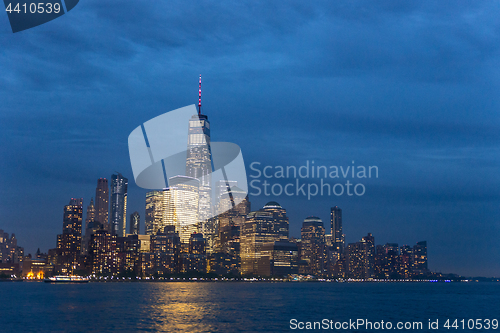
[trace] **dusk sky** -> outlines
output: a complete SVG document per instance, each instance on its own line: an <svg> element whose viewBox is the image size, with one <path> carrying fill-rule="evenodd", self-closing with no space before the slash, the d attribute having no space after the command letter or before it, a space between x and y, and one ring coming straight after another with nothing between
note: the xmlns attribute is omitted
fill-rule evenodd
<svg viewBox="0 0 500 333"><path fill-rule="evenodd" d="M378 178L349 180L366 185L364 196L317 196L308 200L302 196L249 196L254 211L269 201L277 201L285 208L290 219L290 236L300 237L301 222L311 214L322 218L329 232L331 206L341 206L347 243L357 241L371 231L377 244L394 243L413 245L419 241L428 240L429 269L439 272L500 277L500 35L500 1L221 1L217 2L82 0L71 12L44 25L13 34L6 14L0 15L0 229L15 234L27 254L56 247L56 235L62 232L63 208L72 197L84 197L84 212L92 197L99 177L109 178L117 170L129 179L127 216L138 210L144 231L145 192L134 183L127 145L128 134L140 124L166 112L198 102L198 75L203 75L203 110L211 122L212 141L234 142L241 147L248 175L256 175L249 167L252 162L260 162L262 166L303 166L308 161L327 166L378 166ZM324 179L332 184L345 180ZM293 178L279 183L296 182Z"/></svg>

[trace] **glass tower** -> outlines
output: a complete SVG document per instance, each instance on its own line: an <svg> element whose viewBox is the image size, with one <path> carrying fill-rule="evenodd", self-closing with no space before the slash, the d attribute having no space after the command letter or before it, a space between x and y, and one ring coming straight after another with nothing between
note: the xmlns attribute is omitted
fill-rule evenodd
<svg viewBox="0 0 500 333"><path fill-rule="evenodd" d="M331 208L331 227L332 241L332 245L337 253L344 253L344 241L342 231L342 210L337 206Z"/></svg>
<svg viewBox="0 0 500 333"><path fill-rule="evenodd" d="M125 237L126 229L126 218L127 196L128 179L124 177L119 173L112 175L111 184L111 213L110 220L111 234L120 237Z"/></svg>

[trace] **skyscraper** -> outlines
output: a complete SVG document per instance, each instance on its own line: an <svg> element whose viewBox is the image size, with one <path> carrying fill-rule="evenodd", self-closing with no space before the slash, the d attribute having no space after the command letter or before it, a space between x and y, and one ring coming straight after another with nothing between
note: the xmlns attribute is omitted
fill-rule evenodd
<svg viewBox="0 0 500 333"><path fill-rule="evenodd" d="M300 259L304 261L307 264L301 268L301 273L310 274L318 276L323 276L326 269L326 256L325 229L322 220L317 217L313 216L305 219L301 231L301 254Z"/></svg>
<svg viewBox="0 0 500 333"><path fill-rule="evenodd" d="M107 229L109 229L108 218L109 201L109 197L108 180L105 178L100 178L97 182L96 192L95 211L95 216L94 220L102 224Z"/></svg>
<svg viewBox="0 0 500 333"><path fill-rule="evenodd" d="M117 175L113 173L111 180L111 213L110 220L111 234L120 237L124 237L126 232L126 219L127 199L127 195L128 179L124 177L119 173Z"/></svg>
<svg viewBox="0 0 500 333"><path fill-rule="evenodd" d="M427 243L426 241L422 241L417 243L414 247L414 270L418 273L425 273L428 271L427 254Z"/></svg>
<svg viewBox="0 0 500 333"><path fill-rule="evenodd" d="M130 215L130 222L129 233L131 234L138 235L140 230L140 216L138 212L136 211Z"/></svg>
<svg viewBox="0 0 500 333"><path fill-rule="evenodd" d="M198 114L192 116L189 121L186 166L186 176L200 180L199 189L199 210L198 214L199 224L199 231L206 236L215 232L213 224L212 213L211 184L212 160L210 141L210 124L207 116L201 113L201 76L200 74L199 85L199 93Z"/></svg>
<svg viewBox="0 0 500 333"><path fill-rule="evenodd" d="M342 254L344 249L344 241L342 231L342 210L337 206L331 208L331 229L332 241L332 245L338 253Z"/></svg>
<svg viewBox="0 0 500 333"><path fill-rule="evenodd" d="M154 235L165 227L162 223L163 215L164 195L164 191L151 191L146 193L146 208L145 227L145 231L146 235Z"/></svg>
<svg viewBox="0 0 500 333"><path fill-rule="evenodd" d="M60 272L65 273L69 273L78 268L79 257L81 252L82 232L83 199L76 199L72 198L69 203L69 204L64 207L63 222L63 230L62 234L58 235L57 249L60 249L60 258L59 262L61 265Z"/></svg>
<svg viewBox="0 0 500 333"><path fill-rule="evenodd" d="M87 207L86 217L85 224L87 227L87 224L91 221L95 220L95 207L93 198L92 197L90 203Z"/></svg>
<svg viewBox="0 0 500 333"><path fill-rule="evenodd" d="M93 227L95 220L95 208L93 199L92 197L90 203L87 207L86 217L85 222L85 226L82 231L82 242L81 251L83 255L87 255L88 251L88 246L90 239L91 231Z"/></svg>
<svg viewBox="0 0 500 333"><path fill-rule="evenodd" d="M241 228L240 244L241 268L242 274L258 274L259 270L259 263L262 256L262 246L266 243L273 243L282 240L288 240L288 218L286 215L286 210L281 207L277 202L269 202L260 210L249 213L247 219Z"/></svg>
<svg viewBox="0 0 500 333"><path fill-rule="evenodd" d="M169 178L169 187L164 191L163 218L162 225L165 226L171 225L175 226L175 231L179 233L181 242L187 244L192 234L198 231L199 193L200 181L195 178L184 176L177 176Z"/></svg>

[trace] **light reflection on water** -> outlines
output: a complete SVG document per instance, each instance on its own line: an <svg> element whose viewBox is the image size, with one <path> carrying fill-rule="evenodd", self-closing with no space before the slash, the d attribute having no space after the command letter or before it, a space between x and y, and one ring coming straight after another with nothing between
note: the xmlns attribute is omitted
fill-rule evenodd
<svg viewBox="0 0 500 333"><path fill-rule="evenodd" d="M58 285L39 283L0 283L0 332L209 332L289 332L289 321L293 318L304 321L319 321L325 318L340 321L365 317L370 320L420 320L426 323L429 318L497 318L500 305L500 283L443 284L399 283L346 284L332 283L250 283L230 282L222 283L200 282L196 283L180 282L151 282L147 283L92 283L81 285L64 284Z"/></svg>

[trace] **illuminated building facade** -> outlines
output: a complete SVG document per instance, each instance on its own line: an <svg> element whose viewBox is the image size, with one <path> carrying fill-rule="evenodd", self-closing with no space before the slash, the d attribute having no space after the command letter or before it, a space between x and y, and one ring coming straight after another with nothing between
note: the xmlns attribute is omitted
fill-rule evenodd
<svg viewBox="0 0 500 333"><path fill-rule="evenodd" d="M156 235L151 235L151 250L152 256L148 256L152 258L153 262L143 267L146 271L152 271L155 275L163 276L178 273L180 272L180 263L181 243L179 235L176 231L175 226L169 225L164 228L163 231L158 231ZM144 257L148 258L147 253Z"/></svg>
<svg viewBox="0 0 500 333"><path fill-rule="evenodd" d="M332 238L331 243L331 247L332 245L337 253L342 254L345 246L344 241L342 225L342 210L337 206L331 208L331 234Z"/></svg>
<svg viewBox="0 0 500 333"><path fill-rule="evenodd" d="M167 226L172 225L179 234L181 242L187 244L192 234L198 231L199 221L198 215L199 201L199 191L200 181L195 178L184 176L176 176L169 178L169 187L164 192L163 217L162 225Z"/></svg>
<svg viewBox="0 0 500 333"><path fill-rule="evenodd" d="M346 253L346 259L347 277L355 279L370 279L375 277L375 241L373 236L370 232L368 235L362 238L360 242L352 243L347 246Z"/></svg>
<svg viewBox="0 0 500 333"><path fill-rule="evenodd" d="M81 252L82 236L82 229L83 199L76 199L72 198L69 203L69 204L64 207L63 222L63 232L57 238L57 248L59 251L58 255L60 256L58 261L60 265L58 271L62 273L70 273L79 268L79 261Z"/></svg>
<svg viewBox="0 0 500 333"><path fill-rule="evenodd" d="M215 233L214 221L212 218L212 191L211 187L212 169L212 160L210 132L210 123L208 120L208 116L201 113L201 77L200 75L199 86L199 93L198 114L192 116L189 121L188 130L187 155L186 160L186 176L196 178L200 181L198 190L199 194L199 210L198 214L199 224L199 232L203 233L206 237L211 236Z"/></svg>
<svg viewBox="0 0 500 333"><path fill-rule="evenodd" d="M154 235L162 228L165 226L162 224L163 216L164 195L164 191L151 191L146 193L146 208L145 227L145 231L146 235Z"/></svg>
<svg viewBox="0 0 500 333"><path fill-rule="evenodd" d="M326 256L325 229L322 221L320 218L312 216L305 219L301 229L301 253L300 258L303 263L300 268L301 273L306 274L310 274L316 276L323 276L326 271Z"/></svg>
<svg viewBox="0 0 500 333"><path fill-rule="evenodd" d="M428 271L427 246L427 242L426 241L422 241L417 243L414 247L413 253L414 255L414 267L415 273L422 274L427 273Z"/></svg>
<svg viewBox="0 0 500 333"><path fill-rule="evenodd" d="M124 177L119 173L117 174L113 174L111 180L111 201L110 222L111 234L120 237L124 237L126 233L127 192L128 184L128 179Z"/></svg>
<svg viewBox="0 0 500 333"><path fill-rule="evenodd" d="M108 180L105 178L100 178L97 182L96 192L95 199L95 220L104 225L104 226L109 231L108 209L109 211L109 195Z"/></svg>
<svg viewBox="0 0 500 333"><path fill-rule="evenodd" d="M182 268L183 272L192 272L207 273L207 262L206 245L206 241L201 233L193 233L190 238L189 241L188 253L182 253Z"/></svg>
<svg viewBox="0 0 500 333"><path fill-rule="evenodd" d="M273 243L276 241L288 239L288 218L285 210L277 202L269 202L261 210L249 213L245 222L241 228L240 245L241 267L241 273L244 275L258 275L258 264L262 256L261 249L265 243Z"/></svg>
<svg viewBox="0 0 500 333"><path fill-rule="evenodd" d="M297 244L286 240L282 240L271 243L266 243L261 246L261 257L258 263L257 274L260 276L268 276L283 277L291 274L295 274L299 273L298 265L299 259L299 253Z"/></svg>
<svg viewBox="0 0 500 333"><path fill-rule="evenodd" d="M116 236L110 234L107 230L101 229L94 232L91 236L89 247L89 260L91 273L97 276L101 275L106 276L115 274L117 269L117 261Z"/></svg>

